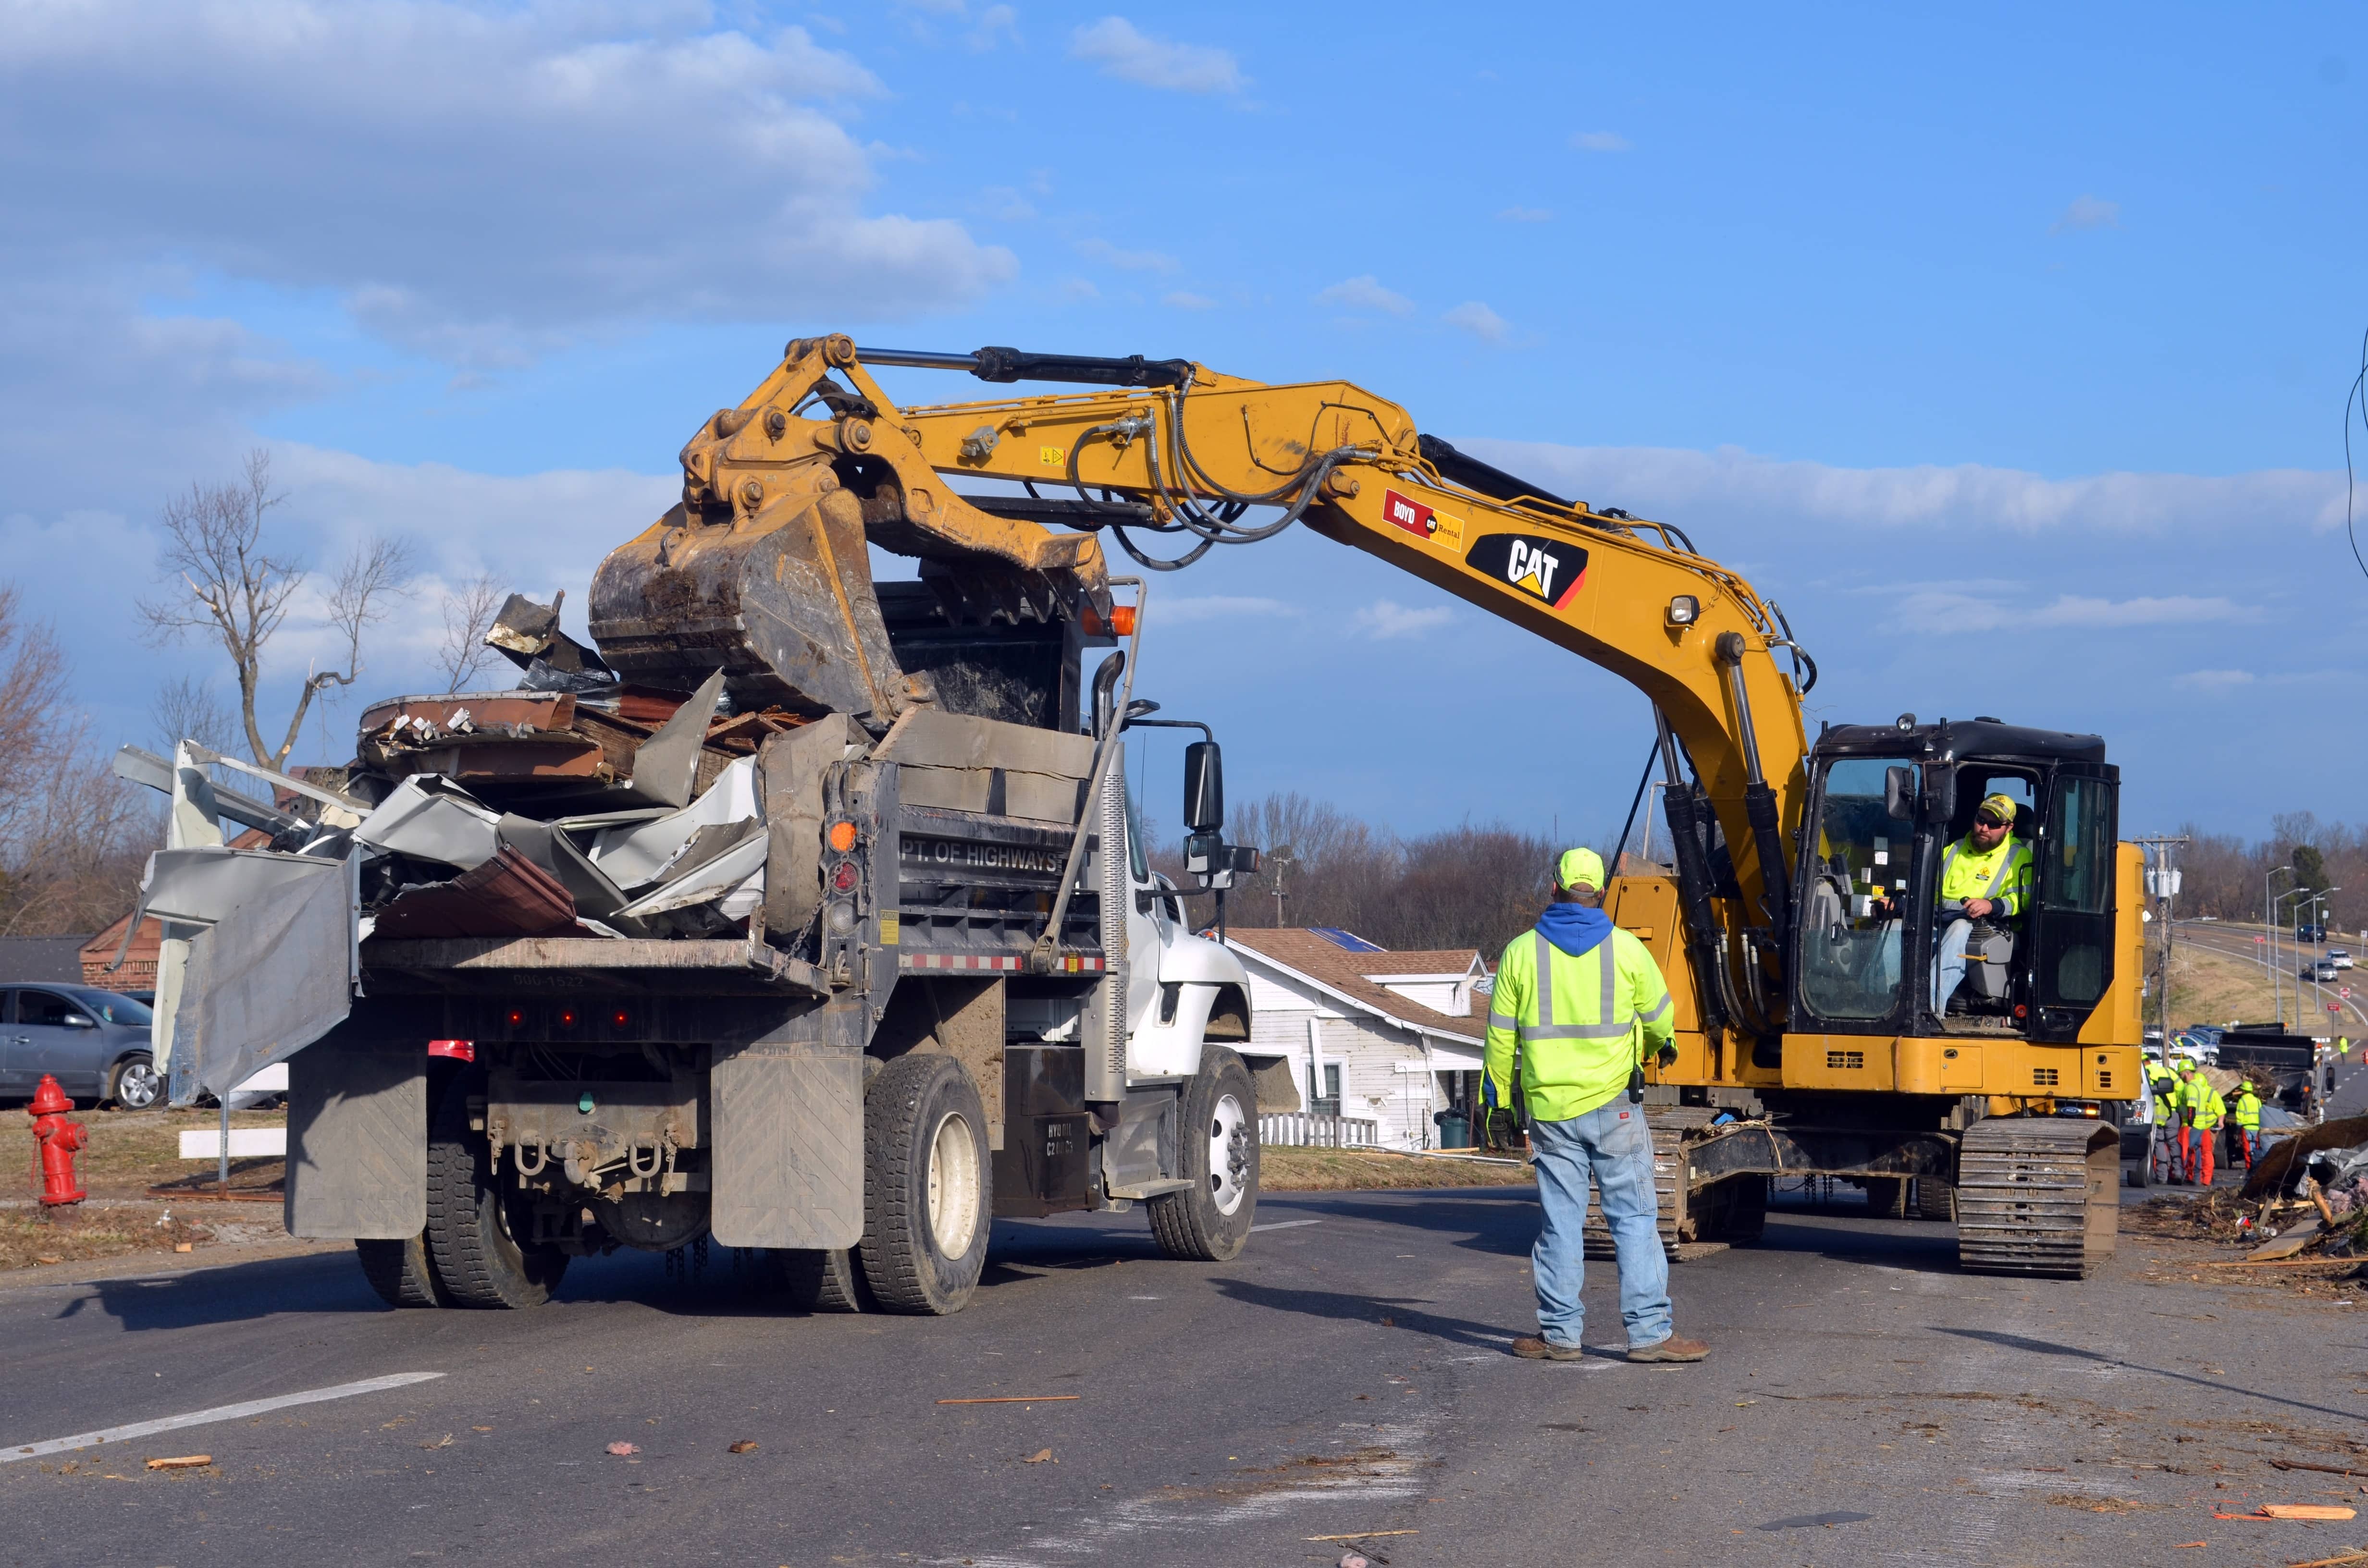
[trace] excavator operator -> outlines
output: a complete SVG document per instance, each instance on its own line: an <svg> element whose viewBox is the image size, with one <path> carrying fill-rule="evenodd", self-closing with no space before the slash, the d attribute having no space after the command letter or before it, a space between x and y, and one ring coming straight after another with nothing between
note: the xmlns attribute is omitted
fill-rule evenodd
<svg viewBox="0 0 2368 1568"><path fill-rule="evenodd" d="M1935 951L1932 1012L1941 1014L1965 977L1967 944L1975 921L2004 922L2021 917L2032 902L2033 880L2031 847L2012 834L2018 802L2001 791L1983 798L1967 833L1944 850L1936 903L1942 924Z"/></svg>

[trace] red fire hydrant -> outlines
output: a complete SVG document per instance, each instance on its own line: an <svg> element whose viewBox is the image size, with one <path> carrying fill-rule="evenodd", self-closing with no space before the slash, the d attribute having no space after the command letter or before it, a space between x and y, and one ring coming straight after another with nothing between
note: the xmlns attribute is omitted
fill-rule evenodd
<svg viewBox="0 0 2368 1568"><path fill-rule="evenodd" d="M39 1153L42 1179L41 1204L51 1207L75 1204L85 1200L86 1192L77 1185L74 1154L88 1145L88 1129L65 1118L74 1108L53 1075L44 1074L27 1112L33 1118L32 1131Z"/></svg>

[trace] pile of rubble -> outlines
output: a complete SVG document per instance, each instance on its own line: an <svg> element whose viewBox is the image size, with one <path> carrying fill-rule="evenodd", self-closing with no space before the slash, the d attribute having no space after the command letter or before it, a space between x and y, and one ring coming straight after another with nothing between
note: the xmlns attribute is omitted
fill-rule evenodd
<svg viewBox="0 0 2368 1568"><path fill-rule="evenodd" d="M248 828L226 847L272 855L159 855L142 889L143 913L203 920L230 889L284 874L289 855L348 863L360 938L580 936L616 938L715 937L743 931L763 900L766 846L756 756L765 739L813 722L784 709L727 713L721 669L690 695L629 685L558 628L558 608L512 596L485 641L521 668L517 689L389 699L363 712L355 759L345 767L276 775L185 742L173 760L126 747L116 771L175 796L177 848L221 846L217 817ZM270 804L213 783L209 767L246 772L274 787Z"/></svg>

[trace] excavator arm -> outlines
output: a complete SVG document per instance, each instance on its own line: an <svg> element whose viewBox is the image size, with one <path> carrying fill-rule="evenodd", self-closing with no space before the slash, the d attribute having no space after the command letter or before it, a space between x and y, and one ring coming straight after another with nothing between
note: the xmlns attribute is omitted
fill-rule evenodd
<svg viewBox="0 0 2368 1568"><path fill-rule="evenodd" d="M1109 620L1103 532L1148 570L1175 570L1217 547L1269 538L1294 522L1374 555L1631 681L1656 707L1686 936L1704 1029L1781 1030L1789 891L1783 840L1798 824L1806 747L1800 698L1815 673L1775 608L1670 527L1551 494L1419 432L1405 408L1343 381L1271 386L1184 361L1053 356L991 347L970 355L864 349L837 335L791 341L780 366L737 406L712 415L682 450L682 502L604 562L592 583L591 630L607 660L626 678L689 687L721 665L734 699L848 712L878 730L930 692L898 668L871 584L865 544L913 557L960 618ZM874 366L963 370L986 382L1083 383L1094 391L900 406L878 385ZM1538 723L1565 722L1552 683L1537 682ZM953 483L1018 481L1025 494L962 494Z"/></svg>

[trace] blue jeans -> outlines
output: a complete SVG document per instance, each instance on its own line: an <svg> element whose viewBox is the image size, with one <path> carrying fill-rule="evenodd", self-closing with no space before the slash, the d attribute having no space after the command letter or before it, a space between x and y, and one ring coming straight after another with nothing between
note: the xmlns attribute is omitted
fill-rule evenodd
<svg viewBox="0 0 2368 1568"><path fill-rule="evenodd" d="M1622 1311L1631 1350L1657 1343L1672 1334L1673 1313L1668 1293L1667 1260L1659 1236L1651 1142L1642 1107L1631 1104L1623 1094L1598 1108L1565 1121L1531 1120L1530 1137L1540 1189L1543 1222L1531 1256L1542 1336L1553 1343L1572 1346L1583 1344L1584 1224L1590 1175L1616 1246Z"/></svg>
<svg viewBox="0 0 2368 1568"><path fill-rule="evenodd" d="M1937 946L1932 1010L1935 1015L1942 1014L1947 1005L1964 981L1967 966L1966 956L1971 923L1964 918L1950 920L1942 930Z"/></svg>

